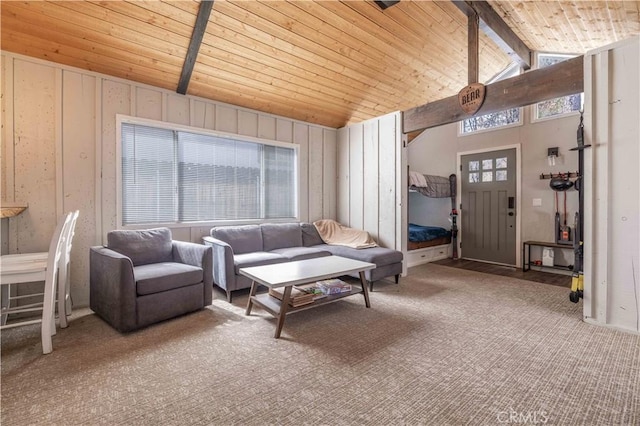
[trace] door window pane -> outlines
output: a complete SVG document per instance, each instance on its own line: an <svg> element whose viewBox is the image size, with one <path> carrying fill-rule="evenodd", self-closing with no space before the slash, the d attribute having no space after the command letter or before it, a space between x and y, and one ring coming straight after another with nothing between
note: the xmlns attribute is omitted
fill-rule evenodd
<svg viewBox="0 0 640 426"><path fill-rule="evenodd" d="M479 173L477 172L472 172L474 173L469 173L469 183L478 183L479 181Z"/></svg>
<svg viewBox="0 0 640 426"><path fill-rule="evenodd" d="M507 179L507 170L497 170L496 173L496 181L506 181Z"/></svg>
<svg viewBox="0 0 640 426"><path fill-rule="evenodd" d="M496 168L498 169L507 168L507 158L505 157L501 158L496 158Z"/></svg>
<svg viewBox="0 0 640 426"><path fill-rule="evenodd" d="M475 171L479 170L479 161L470 161L469 164L469 171Z"/></svg>
<svg viewBox="0 0 640 426"><path fill-rule="evenodd" d="M482 175L482 181L485 182L492 182L493 178L493 172L489 171L490 172L483 172Z"/></svg>
<svg viewBox="0 0 640 426"><path fill-rule="evenodd" d="M493 160L491 159L487 159L489 160L482 160L482 166L483 170L489 170L493 169Z"/></svg>

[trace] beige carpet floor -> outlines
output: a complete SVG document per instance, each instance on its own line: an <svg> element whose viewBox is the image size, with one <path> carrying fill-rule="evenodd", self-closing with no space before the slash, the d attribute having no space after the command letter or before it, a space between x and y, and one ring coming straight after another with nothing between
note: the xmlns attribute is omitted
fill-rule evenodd
<svg viewBox="0 0 640 426"><path fill-rule="evenodd" d="M498 424L611 425L640 425L640 336L586 324L581 319L582 304L570 304L566 288L428 264L413 268L400 284L378 283L371 295L372 309L366 309L360 295L287 317L281 340L273 339L274 321L265 311L257 310L249 317L244 316L245 294L228 304L217 291L213 305L205 310L122 336L86 309L76 311L68 328L57 332L53 354L42 356L37 326L6 330L2 333L1 400L1 425L271 425L489 425Z"/></svg>

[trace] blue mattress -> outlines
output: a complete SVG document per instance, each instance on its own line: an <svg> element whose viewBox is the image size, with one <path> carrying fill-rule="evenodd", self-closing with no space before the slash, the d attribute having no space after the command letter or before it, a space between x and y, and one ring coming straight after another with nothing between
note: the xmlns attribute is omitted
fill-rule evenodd
<svg viewBox="0 0 640 426"><path fill-rule="evenodd" d="M429 241L440 238L447 237L451 237L451 231L440 227L425 226L409 223L409 241L416 242L420 242Z"/></svg>

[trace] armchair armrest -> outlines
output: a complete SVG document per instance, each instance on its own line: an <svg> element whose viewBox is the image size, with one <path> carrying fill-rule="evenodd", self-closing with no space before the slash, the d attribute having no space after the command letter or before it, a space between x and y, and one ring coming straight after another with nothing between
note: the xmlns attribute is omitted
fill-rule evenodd
<svg viewBox="0 0 640 426"><path fill-rule="evenodd" d="M90 248L90 306L92 310L109 322L119 331L124 332L136 329L136 286L133 269L133 264L130 258L105 247L98 246Z"/></svg>
<svg viewBox="0 0 640 426"><path fill-rule="evenodd" d="M210 305L212 301L213 277L213 261L212 248L207 246L195 243L172 240L172 252L174 261L202 268L203 270L204 293L205 306Z"/></svg>
<svg viewBox="0 0 640 426"><path fill-rule="evenodd" d="M233 250L229 244L221 240L206 235L203 239L204 244L211 247L213 251L213 279L216 285L217 285L227 291L235 289L235 280L234 255Z"/></svg>

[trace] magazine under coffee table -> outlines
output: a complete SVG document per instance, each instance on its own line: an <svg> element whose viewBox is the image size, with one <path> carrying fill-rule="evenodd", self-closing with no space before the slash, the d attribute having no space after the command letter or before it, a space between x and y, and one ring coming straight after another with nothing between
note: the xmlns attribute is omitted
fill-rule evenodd
<svg viewBox="0 0 640 426"><path fill-rule="evenodd" d="M239 273L253 280L245 315L250 315L254 303L258 305L278 319L274 337L279 338L287 314L333 302L355 294L363 294L366 307L370 307L369 295L364 274L365 271L376 268L374 264L332 255L318 258L269 265L241 268ZM295 307L289 306L292 287L296 285L312 283L316 281L347 275L356 272L360 275L360 287L352 286L351 291L337 294L330 294L309 304ZM270 289L284 287L284 292L282 301L267 294L256 294L258 285L264 285Z"/></svg>

